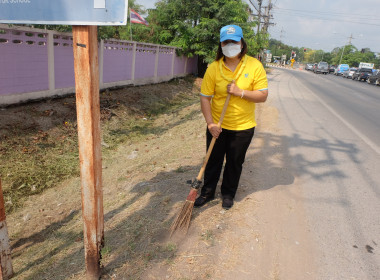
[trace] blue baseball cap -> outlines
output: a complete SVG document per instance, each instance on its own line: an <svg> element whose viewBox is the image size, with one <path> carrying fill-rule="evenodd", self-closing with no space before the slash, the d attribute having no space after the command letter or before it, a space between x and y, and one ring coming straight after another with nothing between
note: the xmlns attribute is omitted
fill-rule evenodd
<svg viewBox="0 0 380 280"><path fill-rule="evenodd" d="M222 42L226 40L240 41L243 36L242 28L236 25L228 25L223 27L222 27L220 31L220 42Z"/></svg>

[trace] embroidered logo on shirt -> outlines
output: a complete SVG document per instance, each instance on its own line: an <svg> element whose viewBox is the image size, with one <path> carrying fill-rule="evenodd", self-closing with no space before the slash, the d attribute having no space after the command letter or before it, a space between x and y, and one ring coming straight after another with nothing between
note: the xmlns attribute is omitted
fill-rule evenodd
<svg viewBox="0 0 380 280"><path fill-rule="evenodd" d="M249 74L250 73L246 73L244 76L246 77L244 78L248 78Z"/></svg>

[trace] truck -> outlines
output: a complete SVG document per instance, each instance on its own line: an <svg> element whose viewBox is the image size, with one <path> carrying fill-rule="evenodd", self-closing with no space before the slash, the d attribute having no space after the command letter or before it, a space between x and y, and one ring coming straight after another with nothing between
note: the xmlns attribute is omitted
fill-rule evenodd
<svg viewBox="0 0 380 280"><path fill-rule="evenodd" d="M373 69L374 67L374 63L368 63L360 62L359 65L359 67L357 68L362 69L360 68Z"/></svg>

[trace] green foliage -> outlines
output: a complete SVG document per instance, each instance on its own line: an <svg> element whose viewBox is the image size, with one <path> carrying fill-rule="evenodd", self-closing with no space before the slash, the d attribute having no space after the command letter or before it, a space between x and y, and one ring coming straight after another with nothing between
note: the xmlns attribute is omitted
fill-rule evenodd
<svg viewBox="0 0 380 280"><path fill-rule="evenodd" d="M150 29L144 25L138 24L132 24L132 33L131 30L131 25L128 20L127 25L123 26L100 26L98 29L98 35L99 39L116 39L127 40L146 41L140 38L148 38L149 31ZM136 0L128 0L128 7L134 10L140 14L146 13L146 11L142 5L136 4ZM131 39L131 33L133 37ZM128 17L129 20L129 14Z"/></svg>
<svg viewBox="0 0 380 280"><path fill-rule="evenodd" d="M180 0L161 0L156 5L156 9L150 10L148 20L153 29L152 35L156 43L172 45L181 48L183 53L188 56L197 55L201 57L204 61L209 63L215 59L219 41L219 31L222 26L230 24L236 24L242 27L247 42L251 51L259 49L256 41L252 39L254 35L252 29L256 24L248 21L249 12L247 4L241 0L204 0L200 1Z"/></svg>
<svg viewBox="0 0 380 280"><path fill-rule="evenodd" d="M358 67L360 62L376 63L376 59L374 53L370 52L364 53L359 52L356 47L350 45L346 46L345 46L343 54L341 61L341 63L347 64L353 67ZM340 58L342 54L342 49L335 58L334 56L333 62L337 65L340 61ZM377 64L378 66L378 62L377 60Z"/></svg>
<svg viewBox="0 0 380 280"><path fill-rule="evenodd" d="M98 35L99 39L119 39L175 46L181 49L182 54L191 57L195 55L199 56L201 61L208 63L212 62L215 58L219 42L219 32L221 27L230 24L235 24L242 27L244 34L244 38L248 46L248 54L253 56L268 46L268 35L260 33L255 35L253 30L257 23L253 21L248 21L250 12L248 4L243 0L200 0L196 1L186 0L160 0L155 4L157 8L145 10L142 5L136 4L137 0L128 0L128 6L146 18L150 26L128 23L124 26L100 26L98 29ZM42 25L39 28L53 29L61 31L71 31L71 26L46 26Z"/></svg>
<svg viewBox="0 0 380 280"><path fill-rule="evenodd" d="M282 43L281 41L274 39L270 39L268 45L268 49L272 51L270 52L275 56L287 55L288 60L290 56L292 50L294 50L298 49L297 47L293 47Z"/></svg>

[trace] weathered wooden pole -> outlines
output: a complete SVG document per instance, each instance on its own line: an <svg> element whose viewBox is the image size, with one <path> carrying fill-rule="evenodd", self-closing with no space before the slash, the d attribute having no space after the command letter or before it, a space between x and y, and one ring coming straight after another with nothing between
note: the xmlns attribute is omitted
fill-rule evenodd
<svg viewBox="0 0 380 280"><path fill-rule="evenodd" d="M6 222L5 208L2 188L1 183L1 177L0 179L0 264L1 262L0 269L0 280L5 280L10 278L13 274L13 269L11 259L11 251L8 233L8 230Z"/></svg>
<svg viewBox="0 0 380 280"><path fill-rule="evenodd" d="M78 131L82 200L82 211L84 227L84 239L86 270L86 275L87 279L99 279L100 275L100 251L103 246L104 240L104 226L103 203L102 176L100 122L99 78L98 59L97 26L73 26L73 38L74 60L75 79Z"/></svg>

